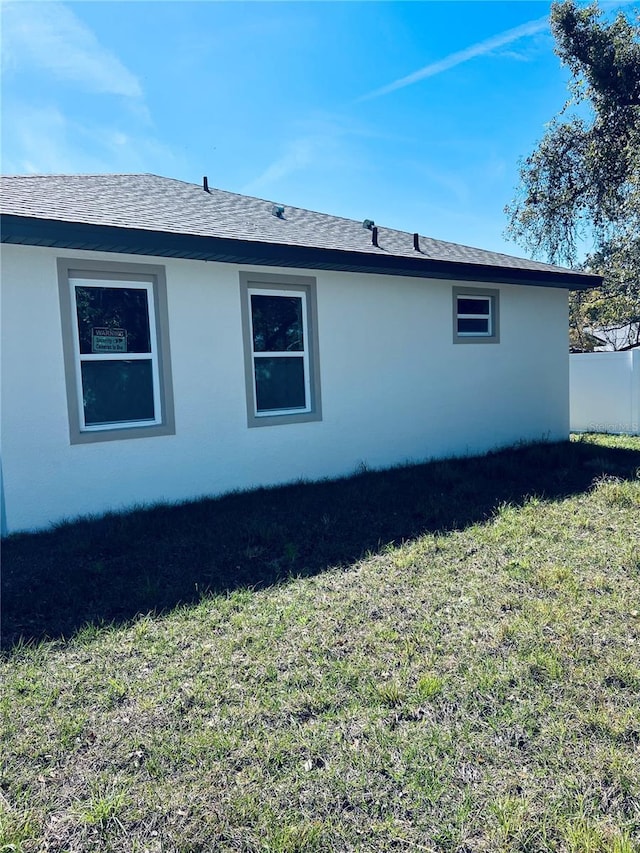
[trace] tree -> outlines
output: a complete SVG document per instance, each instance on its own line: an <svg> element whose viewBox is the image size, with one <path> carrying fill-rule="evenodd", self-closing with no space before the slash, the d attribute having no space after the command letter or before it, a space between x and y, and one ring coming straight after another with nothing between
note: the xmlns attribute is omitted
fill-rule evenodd
<svg viewBox="0 0 640 853"><path fill-rule="evenodd" d="M552 4L551 27L560 61L572 72L569 87L571 96L558 116L553 119L535 151L520 166L520 184L513 202L505 208L510 220L506 233L537 256L545 256L551 262L578 266L605 276L602 289L571 295L571 345L576 349L588 350L604 340L618 350L640 345L640 11L635 10L635 25L621 11L613 21L607 21L596 4L581 8L572 0ZM579 264L584 246L589 248Z"/></svg>

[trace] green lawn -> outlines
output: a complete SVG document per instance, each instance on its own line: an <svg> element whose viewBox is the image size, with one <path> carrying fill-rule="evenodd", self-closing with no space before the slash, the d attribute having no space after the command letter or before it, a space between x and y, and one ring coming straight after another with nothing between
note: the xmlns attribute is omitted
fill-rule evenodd
<svg viewBox="0 0 640 853"><path fill-rule="evenodd" d="M588 436L571 443L525 447L484 457L360 474L344 481L292 486L64 525L44 534L13 536L3 543L3 640L0 761L0 851L150 851L279 851L560 851L570 853L629 853L640 849L640 439Z"/></svg>

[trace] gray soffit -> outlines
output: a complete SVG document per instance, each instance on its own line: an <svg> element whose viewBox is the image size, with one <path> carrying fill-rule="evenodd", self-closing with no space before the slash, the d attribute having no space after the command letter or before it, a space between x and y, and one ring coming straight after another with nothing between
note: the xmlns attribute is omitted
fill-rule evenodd
<svg viewBox="0 0 640 853"><path fill-rule="evenodd" d="M417 251L413 233L377 227L377 246L372 243L372 233L359 222L241 195L153 175L135 175L55 175L3 177L0 204L2 242L235 263L474 281L521 284L583 290L601 284L600 277L520 258L420 236Z"/></svg>

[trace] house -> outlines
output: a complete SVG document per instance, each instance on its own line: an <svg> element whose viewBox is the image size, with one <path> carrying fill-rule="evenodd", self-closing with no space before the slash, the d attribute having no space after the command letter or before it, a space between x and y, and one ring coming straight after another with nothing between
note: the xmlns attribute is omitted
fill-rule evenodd
<svg viewBox="0 0 640 853"><path fill-rule="evenodd" d="M595 276L380 227L209 188L149 174L17 176L2 179L2 453L4 533L44 527L61 519L159 501L176 501L261 485L345 475L364 465L374 468L450 455L476 453L522 440L565 439L569 430L567 292L600 284Z"/></svg>
<svg viewBox="0 0 640 853"><path fill-rule="evenodd" d="M590 333L596 341L593 351L600 352L624 351L636 348L640 348L640 322L637 321L619 326L615 326L603 328L593 328L589 330Z"/></svg>

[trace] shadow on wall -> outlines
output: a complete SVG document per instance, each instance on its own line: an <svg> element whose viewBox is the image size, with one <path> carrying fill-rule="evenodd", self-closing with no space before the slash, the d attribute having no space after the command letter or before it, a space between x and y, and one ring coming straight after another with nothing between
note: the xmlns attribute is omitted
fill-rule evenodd
<svg viewBox="0 0 640 853"><path fill-rule="evenodd" d="M586 491L601 473L631 479L640 465L640 451L601 447L587 442L530 445L474 458L440 461L382 472L362 472L348 479L259 490L174 506L162 506L68 523L43 533L13 535L3 542L2 648L8 650L19 641L69 638L85 624L123 623L149 611L164 612L179 604L198 601L203 594L229 591L241 587L261 588L290 577L315 574L334 566L347 567L367 553L428 533L452 531L489 518L504 501L519 505L532 495L553 499Z"/></svg>

